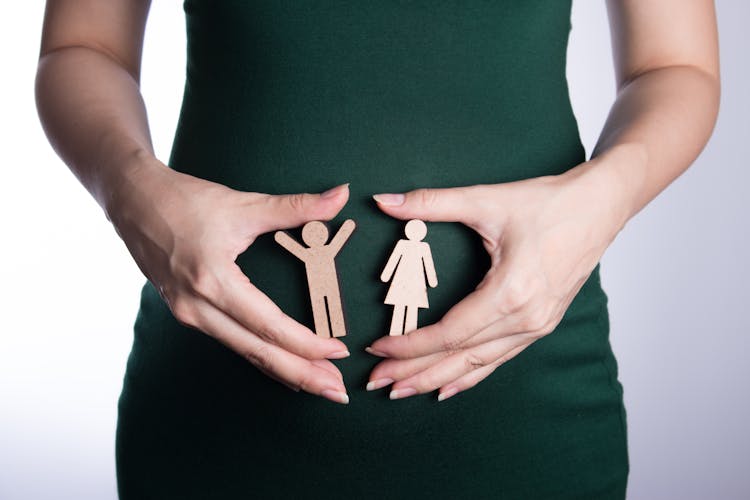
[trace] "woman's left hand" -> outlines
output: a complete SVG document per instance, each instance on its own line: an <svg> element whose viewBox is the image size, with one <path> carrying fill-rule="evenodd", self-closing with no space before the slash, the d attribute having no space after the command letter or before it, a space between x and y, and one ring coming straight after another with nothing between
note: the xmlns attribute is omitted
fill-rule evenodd
<svg viewBox="0 0 750 500"><path fill-rule="evenodd" d="M622 189L603 166L600 159L594 159L557 176L546 176L499 184L440 189L419 189L403 194L375 194L380 210L396 218L463 223L477 232L491 258L491 267L474 291L454 306L437 322L402 336L384 336L367 348L371 354L388 358L373 368L367 390L374 390L393 383L390 398L396 399L439 389L439 401L475 385L538 339L552 332L560 322L569 305L628 218Z"/></svg>

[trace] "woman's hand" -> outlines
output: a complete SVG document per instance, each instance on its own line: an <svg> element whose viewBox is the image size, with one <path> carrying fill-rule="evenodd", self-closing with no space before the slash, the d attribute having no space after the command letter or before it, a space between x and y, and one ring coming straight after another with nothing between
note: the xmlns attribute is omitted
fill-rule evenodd
<svg viewBox="0 0 750 500"><path fill-rule="evenodd" d="M203 331L245 358L266 374L295 390L301 390L347 404L348 398L341 373L329 360L349 356L346 345L338 339L320 337L284 313L263 293L254 286L235 263L237 256L250 246L258 235L275 230L298 226L310 220L329 220L339 212L348 200L348 185L339 186L321 195L313 194L272 195L237 191L222 185L173 171L152 158L139 164L126 184L120 187L107 213L140 268L159 291L180 323Z"/></svg>
<svg viewBox="0 0 750 500"><path fill-rule="evenodd" d="M604 169L596 170L601 159L595 159L557 176L547 176L501 184L442 189L419 189L405 194L382 194L374 196L381 210L397 219L460 222L478 232L491 259L491 267L475 291L451 308L440 321L402 336L383 336L366 349L372 354L388 358L373 368L367 388L373 390L394 382L390 397L395 399L440 389L438 399L442 400L475 385L536 340L552 332L561 320L567 308L596 265L605 250L625 223L627 211L620 200L624 198Z"/></svg>

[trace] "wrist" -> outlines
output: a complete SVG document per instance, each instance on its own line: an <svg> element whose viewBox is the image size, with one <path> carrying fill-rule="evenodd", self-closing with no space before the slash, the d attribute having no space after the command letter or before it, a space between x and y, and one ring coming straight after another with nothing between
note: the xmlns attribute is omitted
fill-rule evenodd
<svg viewBox="0 0 750 500"><path fill-rule="evenodd" d="M597 193L597 205L609 214L616 233L620 231L625 225L642 207L640 203L640 197L648 159L645 147L639 144L622 144L610 148L587 161L562 174L562 177L568 177L572 182L580 184L588 192Z"/></svg>
<svg viewBox="0 0 750 500"><path fill-rule="evenodd" d="M140 149L136 149L123 157L114 168L107 169L100 174L99 190L96 197L108 220L117 227L120 221L127 218L127 214L135 207L142 205L145 197L149 197L149 191L163 182L168 182L169 177L175 172L155 158L151 152Z"/></svg>

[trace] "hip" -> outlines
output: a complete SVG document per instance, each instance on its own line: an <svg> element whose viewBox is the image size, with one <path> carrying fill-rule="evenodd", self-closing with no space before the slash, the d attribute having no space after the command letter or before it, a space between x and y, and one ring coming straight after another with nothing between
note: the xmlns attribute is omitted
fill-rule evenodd
<svg viewBox="0 0 750 500"><path fill-rule="evenodd" d="M241 358L203 334L177 324L151 285L145 285L120 405L118 428L118 470L121 475L134 474L151 461L192 484L196 492L213 483L268 492L269 497L307 495L316 490L367 498L382 495L400 498L408 491L432 491L442 499L472 491L477 498L498 497L490 492L502 491L509 497L599 498L601 488L622 489L628 472L625 417L615 361L609 346L606 298L598 285L598 268L573 302L556 331L537 342L472 389L439 404L433 394L391 401L383 391L365 392L368 372L378 362L360 349L381 333L375 321L357 322L343 340L350 346L351 358L335 361L343 373L350 397L349 405L338 405L311 395L294 392L265 376ZM385 326L390 307L377 305L360 306L359 313L380 311ZM437 486L445 476L454 478L449 485Z"/></svg>

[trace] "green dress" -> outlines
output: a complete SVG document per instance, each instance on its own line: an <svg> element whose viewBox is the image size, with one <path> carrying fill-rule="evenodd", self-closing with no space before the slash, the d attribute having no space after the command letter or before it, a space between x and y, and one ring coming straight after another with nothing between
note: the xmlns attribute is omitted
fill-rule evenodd
<svg viewBox="0 0 750 500"><path fill-rule="evenodd" d="M628 472L625 415L616 362L610 346L607 301L596 267L554 332L540 340L471 389L441 403L431 394L390 401L385 390L365 392L369 372L379 360L363 349L388 331L393 307L383 303L389 285L378 278L396 242L403 237L404 223L380 212L370 198L373 193L503 182L564 172L586 159L569 101L565 72L567 41L570 29L570 1L560 0L185 0L187 34L187 69L183 104L169 164L171 168L241 190L271 193L317 192L350 181L351 199L330 227L335 231L347 217L356 220L357 228L336 259L347 322L349 358L338 361L351 398L348 406L286 388L208 336L178 324L151 284L144 286L120 402L116 449L119 492L122 499L350 498L354 499L429 498L624 498ZM425 239L431 247L439 285L428 290L430 308L419 310L419 325L431 324L477 285L490 264L479 237L461 224L432 222ZM270 233L259 237L237 262L250 279L292 317L313 328L304 265L277 244Z"/></svg>

